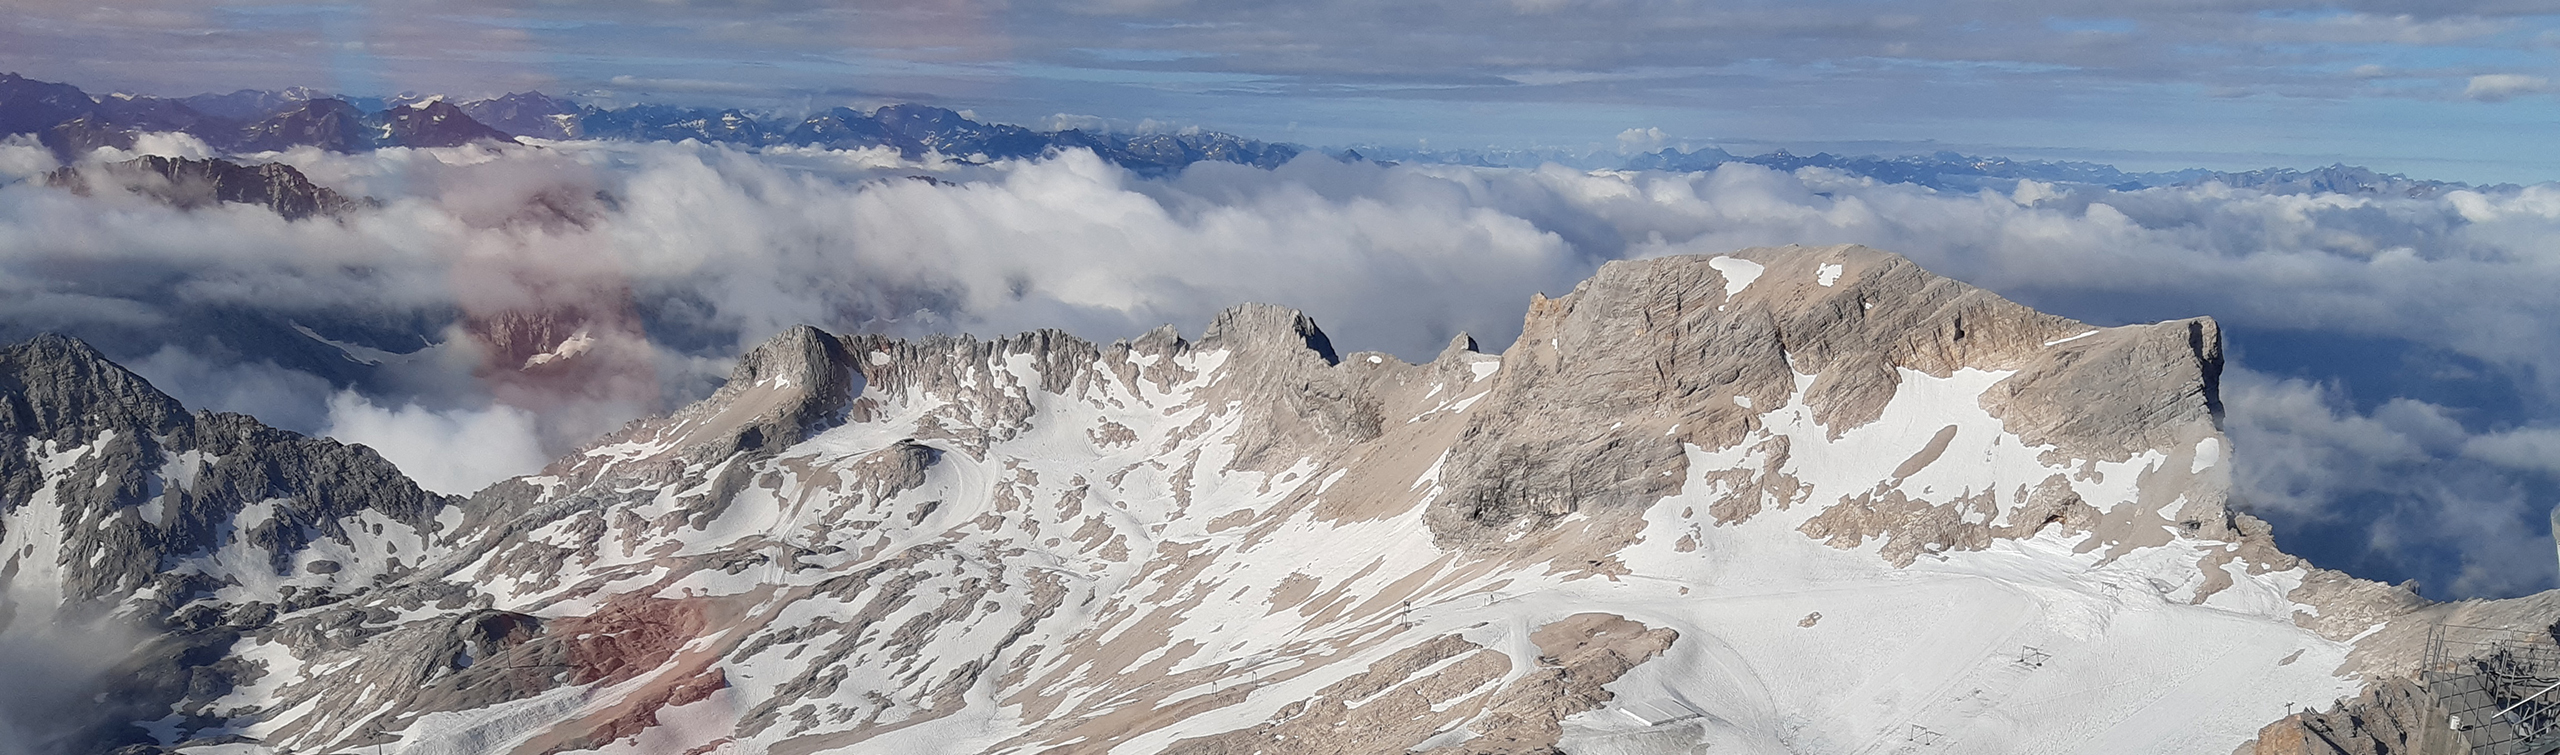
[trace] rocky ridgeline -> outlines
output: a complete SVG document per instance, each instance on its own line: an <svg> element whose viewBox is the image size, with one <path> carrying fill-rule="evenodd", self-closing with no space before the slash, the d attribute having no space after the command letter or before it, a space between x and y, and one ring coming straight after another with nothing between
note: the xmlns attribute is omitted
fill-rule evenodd
<svg viewBox="0 0 2560 755"><path fill-rule="evenodd" d="M2220 341L2209 319L2102 329L2035 312L1872 249L1791 247L1613 263L1570 293L1532 301L1521 339L1497 356L1460 337L1428 364L1337 350L1302 313L1256 304L1221 313L1195 342L1168 328L1106 346L1057 332L903 340L793 328L745 356L716 395L668 416L638 421L543 469L456 501L420 493L365 449L297 438L228 415L193 415L74 342L45 338L5 351L7 431L26 453L0 466L14 622L138 621L155 637L107 687L119 706L79 733L79 749L148 752L828 752L1545 753L1603 748L2231 753L2264 723L2258 752L2302 752L2346 736L2399 753L2426 719L2406 684L2425 625L2440 614L2519 625L2551 609L2543 598L2445 606L2302 564L2275 550L2262 523L2226 509L2227 455L2217 424ZM2291 702L2341 709L2286 717Z"/></svg>
<svg viewBox="0 0 2560 755"><path fill-rule="evenodd" d="M178 208L191 210L231 203L263 207L290 221L318 216L338 218L368 204L309 181L298 169L282 163L244 164L221 159L176 158L148 155L130 160L93 166L85 170L81 166L62 167L45 176L45 184L87 196L109 191L127 192Z"/></svg>
<svg viewBox="0 0 2560 755"><path fill-rule="evenodd" d="M8 512L0 544L6 558L6 624L13 632L46 625L139 624L148 637L106 682L114 687L96 727L62 732L61 751L96 751L137 738L131 722L165 717L175 708L208 702L239 667L221 659L242 633L270 627L281 618L343 601L406 578L426 558L437 515L457 502L421 490L369 449L278 431L239 414L185 412L177 403L79 341L42 337L0 350L0 443L17 452L0 455L0 497Z"/></svg>

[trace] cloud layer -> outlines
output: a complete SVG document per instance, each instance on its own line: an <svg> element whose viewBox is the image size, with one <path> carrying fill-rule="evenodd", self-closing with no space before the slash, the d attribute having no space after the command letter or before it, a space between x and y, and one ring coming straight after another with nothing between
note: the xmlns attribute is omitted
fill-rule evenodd
<svg viewBox="0 0 2560 755"><path fill-rule="evenodd" d="M1249 300L1307 309L1342 346L1426 359L1461 330L1497 349L1515 337L1529 295L1563 292L1606 260L1788 243L1873 245L2043 309L2105 325L2211 314L2226 323L2236 360L2227 402L2246 506L2276 522L2286 548L2373 579L2419 579L2430 596L2507 595L2545 588L2557 576L2540 508L2560 490L2560 353L2560 307L2544 295L2560 283L2560 186L2410 197L2269 194L2211 186L2126 193L2022 183L2008 191L1951 194L1813 169L1788 174L1736 163L1700 175L1381 165L1306 157L1273 171L1204 162L1175 177L1145 181L1083 154L989 166L900 164L891 154L795 149L756 154L690 144L563 144L548 148L281 154L319 183L384 202L347 220L289 223L249 206L182 212L115 195L81 198L27 181L0 187L0 325L83 332L191 405L249 411L282 425L373 445L434 488L464 492L636 416L706 394L740 350L795 323L846 331L1004 333L1050 326L1105 341L1171 322L1194 334L1216 310ZM0 145L0 163L50 161Z"/></svg>

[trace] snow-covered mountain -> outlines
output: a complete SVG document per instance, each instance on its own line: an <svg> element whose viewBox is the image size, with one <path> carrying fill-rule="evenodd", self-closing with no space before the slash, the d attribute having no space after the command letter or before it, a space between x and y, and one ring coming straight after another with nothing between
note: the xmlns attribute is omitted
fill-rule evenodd
<svg viewBox="0 0 2560 755"><path fill-rule="evenodd" d="M1460 338L1428 364L1336 350L1309 318L1253 304L1221 313L1195 341L1168 326L1129 343L1094 344L1060 332L906 341L797 328L748 353L717 394L459 501L420 492L366 449L292 437L233 415L192 415L77 342L48 337L0 351L0 478L11 633L138 625L143 648L95 681L99 718L56 728L64 748L139 753L818 753L1676 753L2233 753L2427 751L2440 710L2408 684L2428 626L2441 620L2533 628L2553 614L2549 597L2432 606L2406 591L2321 570L2277 551L2263 524L2226 506L2230 447L2219 428L2220 339L2209 319L2100 329L2039 313L1870 248L1789 247L1611 263L1569 294L1530 301L1522 338L1498 355Z"/></svg>

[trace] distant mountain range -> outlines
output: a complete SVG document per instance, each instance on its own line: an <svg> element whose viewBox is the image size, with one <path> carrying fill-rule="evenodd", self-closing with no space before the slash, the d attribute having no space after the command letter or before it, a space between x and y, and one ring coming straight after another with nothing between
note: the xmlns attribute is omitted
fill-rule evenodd
<svg viewBox="0 0 2560 755"><path fill-rule="evenodd" d="M1205 160L1271 168L1297 156L1304 148L1211 132L1116 134L1074 130L1044 132L1013 125L981 123L946 108L896 103L867 113L842 106L796 119L737 110L645 104L613 109L573 103L534 92L456 103L442 97L344 98L300 88L167 98L118 94L96 98L74 86L0 73L0 136L32 135L66 157L105 147L132 148L141 133L185 132L226 153L254 153L310 146L345 153L388 147L452 147L487 141L508 142L519 137L648 141L694 140L747 147L810 146L833 148L893 147L911 158L936 153L965 161L1036 157L1056 150L1082 148L1143 175L1162 175Z"/></svg>
<svg viewBox="0 0 2560 755"><path fill-rule="evenodd" d="M528 137L552 140L698 141L752 148L792 146L836 148L891 147L912 158L934 153L961 160L1021 159L1079 147L1142 175L1162 176L1200 162L1223 162L1273 169L1310 149L1211 131L1121 134L1077 129L1042 131L1015 125L980 122L954 110L918 104L892 104L867 112L841 106L797 117L741 110L642 104L610 109L529 92L455 103L444 96L344 97L296 87L167 98L121 94L93 96L74 86L0 73L0 136L32 135L67 158L107 146L131 149L143 132L184 132L225 153L255 153L309 146L347 153L386 147L450 147ZM1637 154L1614 166L1628 170L1701 171L1736 162L1787 171L1816 168L1948 191L2009 190L2021 179L2123 191L2213 183L2280 194L2330 193L2424 197L2472 187L2464 183L2416 179L2341 164L2307 170L2125 172L2111 165L2073 161L2024 161L1947 152L1902 156L1797 155L1784 150L1743 157L1713 147ZM1328 152L1338 160L1523 167L1556 162L1586 167L1608 166L1616 157L1556 150L1409 150L1369 146Z"/></svg>
<svg viewBox="0 0 2560 755"><path fill-rule="evenodd" d="M2108 164L2073 161L2023 161L1946 152L1907 156L1848 156L1820 153L1804 157L1781 150L1753 157L1734 156L1718 148L1684 152L1672 149L1634 156L1624 167L1635 170L1700 171L1728 163L1746 163L1788 172L1809 167L1838 170L1890 183L1908 183L1955 191L2010 190L2020 180L2102 187L2122 191L2214 183L2281 194L2328 193L2425 197L2471 186L2462 183L2416 179L2340 164L2309 170L2271 168L2245 172L2220 172L2201 169L2136 173L2122 171Z"/></svg>

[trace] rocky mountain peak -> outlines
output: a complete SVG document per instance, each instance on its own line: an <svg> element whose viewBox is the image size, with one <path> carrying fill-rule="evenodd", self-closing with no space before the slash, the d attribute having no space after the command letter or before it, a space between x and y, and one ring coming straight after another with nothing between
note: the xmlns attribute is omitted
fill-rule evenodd
<svg viewBox="0 0 2560 755"><path fill-rule="evenodd" d="M47 334L0 349L0 402L6 402L5 413L0 413L0 434L23 438L44 438L69 447L87 444L111 429L162 434L186 416L179 404L86 343L71 337ZM12 458L20 448L0 450L0 459Z"/></svg>
<svg viewBox="0 0 2560 755"><path fill-rule="evenodd" d="M366 122L365 113L345 100L333 98L317 98L290 104L246 126L240 133L235 148L246 152L281 151L306 145L336 152L355 152L371 147L379 131Z"/></svg>
<svg viewBox="0 0 2560 755"><path fill-rule="evenodd" d="M449 501L419 489L373 451L272 429L242 415L186 412L177 402L75 338L45 335L0 350L0 474L0 535L10 543L6 601L15 611L92 616L123 606L141 606L150 617L214 593L227 603L284 600L293 592L361 590L372 579L399 574L417 559L330 557L324 571L298 572L312 543L327 538L353 550L358 526L370 537L385 524L400 524L417 539L436 529L431 519ZM205 559L195 567L174 568L190 559Z"/></svg>
<svg viewBox="0 0 2560 755"><path fill-rule="evenodd" d="M1245 304L1222 311L1211 320L1200 340L1201 348L1231 348L1243 351L1277 350L1282 353L1299 349L1310 351L1329 364L1338 364L1341 360L1328 337L1311 318L1297 310L1266 304Z"/></svg>
<svg viewBox="0 0 2560 755"><path fill-rule="evenodd" d="M419 148L457 147L483 141L512 142L514 137L479 122L455 105L440 98L417 104L392 108L380 114L382 136L378 141L381 146L395 146Z"/></svg>
<svg viewBox="0 0 2560 755"><path fill-rule="evenodd" d="M79 88L70 85L27 79L14 73L0 73L0 135L43 133L58 124L90 115L96 111L97 103Z"/></svg>
<svg viewBox="0 0 2560 755"><path fill-rule="evenodd" d="M318 216L339 216L366 205L363 200L352 199L308 180L297 168L281 163L244 164L224 159L198 159L146 155L135 159L87 168L69 165L46 175L46 184L86 195L104 189L128 191L183 209L195 209L227 202L266 207L289 221Z"/></svg>
<svg viewBox="0 0 2560 755"><path fill-rule="evenodd" d="M580 111L577 106L538 92L507 93L499 97L462 103L459 107L472 118L492 128L510 134L550 139L565 139L578 137L574 116Z"/></svg>

